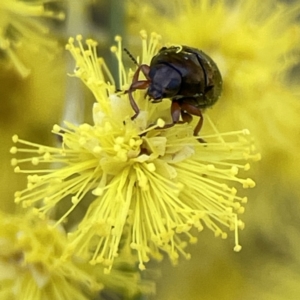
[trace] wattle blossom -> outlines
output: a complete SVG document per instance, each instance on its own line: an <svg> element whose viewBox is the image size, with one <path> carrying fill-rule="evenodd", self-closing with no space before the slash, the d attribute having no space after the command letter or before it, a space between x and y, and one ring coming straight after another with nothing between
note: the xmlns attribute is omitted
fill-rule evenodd
<svg viewBox="0 0 300 300"><path fill-rule="evenodd" d="M4 300L46 300L55 299L59 300L70 299L78 299L87 300L94 296L103 288L103 284L98 284L93 273L90 266L78 257L67 260L60 260L68 240L62 228L54 228L49 220L43 220L37 219L33 214L19 215L9 215L1 213L0 218L0 298Z"/></svg>
<svg viewBox="0 0 300 300"><path fill-rule="evenodd" d="M42 0L25 1L19 0L6 0L0 2L0 55L2 51L22 77L28 76L30 72L29 68L24 63L19 57L16 49L23 45L21 52L32 51L37 51L40 46L45 47L54 46L54 41L44 36L49 33L49 29L35 18L38 17L42 17L60 19L64 19L64 14L61 12L55 12L47 8L46 4L50 1Z"/></svg>
<svg viewBox="0 0 300 300"><path fill-rule="evenodd" d="M160 103L152 103L144 98L144 91L135 91L133 95L141 111L137 118L132 120L133 112L126 92L132 80L133 72L123 66L121 38L116 38L117 46L112 47L119 64L119 86L117 87L105 63L96 53L97 42L90 40L86 40L86 50L80 35L76 39L70 38L67 48L75 59L76 65L73 76L80 78L93 93L96 101L93 108L93 123L77 125L65 121L65 126L54 125L53 132L62 139L62 147L51 147L26 141L14 135L13 140L16 145L10 152L28 155L23 158L14 158L12 162L16 172L28 174L27 188L15 193L15 201L26 207L33 207L36 214L42 218L54 213L57 206L64 202L65 212L56 216L55 227L68 222L68 217L78 209L84 209L91 196L93 200L83 218L79 219L73 231L68 234L68 247L65 258L74 253L89 259L92 264L102 263L108 273L120 251L127 244L136 254L140 269L144 269L150 258L161 259L163 251L168 255L172 262L176 263L180 254L189 258L186 245L197 241L196 232L208 227L215 235L226 239L228 230L234 231L235 239L234 251L241 250L238 238L238 230L244 227L239 215L245 211L243 205L248 199L238 194L237 185L247 188L255 186L254 180L244 177L244 170L248 170L250 166L248 161L257 160L260 156L256 153L248 130L242 130L220 133L206 115L207 128L199 133L206 143L200 143L197 137L193 136L193 123L178 124L167 129L163 126L171 122L170 111L170 100L166 99ZM159 35L152 33L150 40L142 30L142 55L136 59L140 62L149 64L151 57L160 49L161 39Z"/></svg>

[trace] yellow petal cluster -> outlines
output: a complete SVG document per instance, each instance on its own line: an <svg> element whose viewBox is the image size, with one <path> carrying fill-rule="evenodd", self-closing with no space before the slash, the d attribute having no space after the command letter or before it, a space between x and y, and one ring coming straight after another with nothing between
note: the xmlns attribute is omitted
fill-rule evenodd
<svg viewBox="0 0 300 300"><path fill-rule="evenodd" d="M77 228L68 235L69 244L66 256L76 253L90 260L92 264L103 263L108 273L112 267L113 262L125 242L136 252L140 270L150 258L162 259L162 252L166 252L172 262L176 263L180 254L190 258L185 249L188 242L193 243L197 241L195 229L201 232L205 226L212 230L216 236L227 237L226 229L235 231L235 250L239 251L241 247L238 240L238 229L245 227L238 215L244 211L243 205L247 199L238 195L235 185L240 184L243 188L254 187L254 180L238 176L240 171L248 170L250 166L246 161L259 159L252 144L248 130L220 133L207 116L209 128L200 135L206 142L201 144L197 137L193 136L193 127L189 124L181 124L165 129L164 124L170 122L170 100L166 99L159 104L148 102L141 91L134 92L134 97L141 111L136 120L130 120L133 113L127 94L123 92L128 87L132 77L132 71L127 72L123 64L121 38L116 38L118 45L112 48L119 62L119 79L121 91L119 92L103 60L98 58L96 52L96 43L91 40L86 41L87 49L83 45L81 36L77 36L78 47L71 38L67 47L75 59L76 63L74 75L80 78L94 94L96 101L93 110L94 123L77 125L66 122L64 127L55 125L52 131L62 139L62 147L50 147L29 142L14 136L13 140L16 146L11 149L12 154L20 153L28 156L12 160L16 172L28 174L27 188L16 193L15 201L26 207L35 207L35 211L39 216L44 217L53 212L62 200L67 201L68 206L64 213L58 216L55 226L67 221L67 217L76 209L82 209L87 198L92 194L93 200L84 217L78 221ZM142 32L142 57L137 59L143 63L148 63L153 55L157 52L161 37L153 33L148 41L146 32Z"/></svg>
<svg viewBox="0 0 300 300"><path fill-rule="evenodd" d="M38 45L50 45L54 42L45 38L44 35L49 32L48 28L35 20L34 17L43 17L63 19L65 14L52 11L46 8L46 3L49 1L41 0L26 1L14 0L6 0L0 2L0 52L4 52L20 75L23 77L29 76L30 71L24 64L18 56L16 49L22 43L30 47L30 51L37 51Z"/></svg>
<svg viewBox="0 0 300 300"><path fill-rule="evenodd" d="M97 283L89 269L89 266L77 259L61 260L67 241L66 235L61 228L54 228L50 221L37 219L34 215L9 215L0 213L0 298L4 300L42 300L89 299L103 287Z"/></svg>

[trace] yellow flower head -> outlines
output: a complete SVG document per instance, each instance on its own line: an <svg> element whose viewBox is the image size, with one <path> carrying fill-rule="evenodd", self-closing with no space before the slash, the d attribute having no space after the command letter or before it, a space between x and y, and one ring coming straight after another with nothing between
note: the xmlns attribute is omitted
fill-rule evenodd
<svg viewBox="0 0 300 300"><path fill-rule="evenodd" d="M37 51L37 45L51 45L51 40L47 40L42 36L49 32L45 26L33 19L35 17L48 17L60 19L64 18L64 13L56 13L46 8L45 5L48 1L44 0L34 0L30 1L14 0L6 0L0 2L0 53L3 52L8 57L22 77L25 77L31 72L21 61L17 55L15 48L19 46L20 42L29 46L31 51Z"/></svg>
<svg viewBox="0 0 300 300"><path fill-rule="evenodd" d="M187 242L196 242L192 227L200 231L205 227L210 228L216 236L227 237L226 229L235 231L235 250L239 251L238 230L244 226L238 215L244 211L242 204L248 200L239 196L232 183L239 183L245 188L254 187L254 183L250 178L245 179L238 177L238 171L249 169L249 164L241 161L258 158L253 152L248 130L219 133L211 122L211 129L200 135L207 143L200 143L197 137L193 136L193 126L186 124L179 124L169 128L164 128L164 123L170 123L170 100L166 99L160 103L152 103L144 98L144 91L134 91L134 97L141 111L136 119L131 120L133 113L126 91L132 80L132 71L126 72L122 60L121 38L117 37L118 46L112 48L119 62L119 81L122 92L116 92L116 86L103 60L96 55L96 42L88 39L86 50L78 35L76 47L74 39L70 39L67 47L76 61L74 76L79 77L93 93L96 99L93 111L94 124L86 124L76 125L66 122L66 127L54 126L53 132L61 137L63 142L61 147L48 147L28 142L14 136L12 141L25 147L12 147L11 153L23 152L31 154L30 158L12 160L15 171L29 174L27 188L15 194L15 202L22 202L24 207L36 206L36 212L42 217L51 212L62 199L67 198L69 206L65 213L57 218L57 225L65 221L75 208L81 206L91 191L95 199L82 220L78 220L78 228L69 235L69 254L75 252L85 257L89 257L92 263L103 263L109 271L119 251L123 235L137 254L140 269L145 269L144 263L152 257L162 259L161 251L166 253L175 264L180 253L189 258L185 250ZM149 42L146 32L142 32L142 56L136 60L147 64L158 50L161 39L158 35L152 34ZM41 169L36 171L19 167L25 163L31 163ZM51 163L55 169L46 166Z"/></svg>
<svg viewBox="0 0 300 300"><path fill-rule="evenodd" d="M85 265L75 260L61 260L61 255L63 254L67 240L66 234L59 228L54 228L49 221L37 219L34 215L18 215L12 216L0 213L0 298L4 300L51 300L55 299L59 300L72 299L91 299L90 297L103 287L98 284Z"/></svg>

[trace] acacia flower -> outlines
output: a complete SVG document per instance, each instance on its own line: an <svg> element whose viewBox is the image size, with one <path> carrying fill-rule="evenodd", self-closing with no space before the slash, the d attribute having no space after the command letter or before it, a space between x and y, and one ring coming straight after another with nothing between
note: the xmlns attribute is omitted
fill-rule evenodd
<svg viewBox="0 0 300 300"><path fill-rule="evenodd" d="M4 300L11 300L15 299L22 300L39 300L55 299L59 300L72 299L91 299L90 297L100 290L103 286L97 283L93 275L90 271L90 266L81 262L79 259L61 260L67 241L67 237L62 228L54 228L49 220L41 220L32 214L20 215L9 215L1 213L0 218L0 298Z"/></svg>
<svg viewBox="0 0 300 300"><path fill-rule="evenodd" d="M13 140L16 146L11 149L12 153L20 152L31 156L12 160L16 172L28 174L28 188L15 193L15 201L26 207L35 207L35 212L42 217L49 214L63 199L68 201L68 207L63 215L58 216L55 226L67 221L67 217L76 209L82 207L88 194L92 193L94 200L74 231L69 234L69 254L76 253L89 259L92 264L103 263L108 273L121 246L127 244L136 251L139 268L143 269L151 257L161 259L164 251L175 264L180 254L189 258L185 248L188 242L193 243L197 240L192 228L202 231L204 227L211 229L216 236L227 237L226 229L233 230L235 234L235 250L239 251L241 247L238 240L238 229L245 227L238 215L244 211L243 205L247 199L238 195L235 185L239 184L246 188L255 186L253 180L237 176L240 170L247 170L249 166L248 160L258 159L259 155L255 154L248 130L219 133L212 123L207 132L201 131L201 136L207 143L199 143L198 137L193 136L193 126L189 124L179 124L169 128L164 128L165 123L170 123L170 101L166 99L160 103L152 103L144 99L144 91L134 91L134 97L141 111L136 120L130 120L133 113L127 95L122 91L127 90L132 79L133 72L125 70L122 60L121 37L116 38L117 46L111 47L119 62L119 79L121 92L117 92L116 85L103 59L96 57L96 41L86 40L87 49L84 49L81 36L77 36L77 47L74 38L70 39L67 47L76 61L74 76L79 77L94 94L96 101L93 110L93 124L75 125L65 121L65 127L55 125L52 132L62 138L62 147L49 147L26 141L14 135ZM147 64L160 47L160 36L152 34L149 41L145 32L141 32L142 40L142 54L138 61ZM38 170L32 170L32 166L25 163L33 164Z"/></svg>
<svg viewBox="0 0 300 300"><path fill-rule="evenodd" d="M18 56L15 50L21 43L25 44L30 47L31 51L37 51L37 45L44 45L48 46L53 44L50 39L46 40L43 35L49 32L47 28L36 20L33 18L38 17L47 17L59 19L64 19L64 14L60 12L54 12L46 8L45 5L48 1L44 0L34 0L30 1L14 0L6 0L0 2L0 51L5 54L22 77L26 77L31 71L26 67Z"/></svg>

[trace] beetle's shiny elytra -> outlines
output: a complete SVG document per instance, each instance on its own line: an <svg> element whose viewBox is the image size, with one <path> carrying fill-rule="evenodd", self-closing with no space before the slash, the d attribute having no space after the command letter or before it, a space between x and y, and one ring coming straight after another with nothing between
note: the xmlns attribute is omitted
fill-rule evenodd
<svg viewBox="0 0 300 300"><path fill-rule="evenodd" d="M213 60L203 52L197 49L186 46L174 46L170 47L163 47L152 59L149 66L145 64L139 65L133 77L132 83L128 91L130 102L135 114L132 119L136 118L139 113L139 109L133 97L133 92L138 89L147 89L146 95L154 102L158 102L165 98L172 99L171 112L173 123L165 126L168 127L180 122L180 114L183 122L189 122L193 119L191 115L199 116L199 120L194 130L194 135L198 135L203 123L202 110L215 104L221 94L222 88L222 78L219 69ZM146 80L139 80L139 73L141 72L145 75Z"/></svg>

